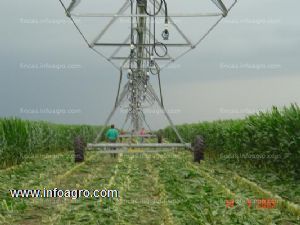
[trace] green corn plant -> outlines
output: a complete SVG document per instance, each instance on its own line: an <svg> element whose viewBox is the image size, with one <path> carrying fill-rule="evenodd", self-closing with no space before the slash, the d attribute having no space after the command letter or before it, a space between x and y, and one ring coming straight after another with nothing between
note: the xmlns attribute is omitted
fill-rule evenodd
<svg viewBox="0 0 300 225"><path fill-rule="evenodd" d="M0 168L4 168L15 164L19 164L31 155L53 153L73 150L73 141L76 136L81 136L87 142L93 141L97 134L102 128L97 126L75 125L59 125L41 121L38 122L34 121L27 121L16 118L5 118L0 120Z"/></svg>
<svg viewBox="0 0 300 225"><path fill-rule="evenodd" d="M249 116L242 120L222 120L211 122L202 122L204 123L177 126L185 141L192 142L197 134L204 137L207 149L215 155L239 155L262 156L262 158L253 159L253 157L219 158L223 161L233 163L241 163L250 164L255 167L267 167L272 168L278 172L288 173L295 176L300 176L300 168L299 164L300 160L300 109L298 105L292 104L291 106L280 109L273 107L269 112L261 112L257 114ZM176 141L176 135L169 126L164 131L164 137L172 141Z"/></svg>

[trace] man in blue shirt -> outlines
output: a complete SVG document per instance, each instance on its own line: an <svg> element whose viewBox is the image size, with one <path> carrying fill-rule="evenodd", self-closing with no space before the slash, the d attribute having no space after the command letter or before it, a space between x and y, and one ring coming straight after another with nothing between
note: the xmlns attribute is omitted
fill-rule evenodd
<svg viewBox="0 0 300 225"><path fill-rule="evenodd" d="M114 128L116 127L113 125L111 125L111 127L106 133L106 137L110 143L115 143L117 141L119 134L118 130Z"/></svg>
<svg viewBox="0 0 300 225"><path fill-rule="evenodd" d="M107 140L111 143L116 143L117 140L119 136L119 133L117 129L114 128L116 127L112 124L110 129L106 132L106 136ZM116 158L117 154L112 154L113 157ZM115 148L112 149L115 150Z"/></svg>

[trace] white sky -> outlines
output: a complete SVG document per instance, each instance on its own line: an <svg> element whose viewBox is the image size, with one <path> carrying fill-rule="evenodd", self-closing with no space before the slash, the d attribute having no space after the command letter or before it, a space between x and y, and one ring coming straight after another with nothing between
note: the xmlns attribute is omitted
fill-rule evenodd
<svg viewBox="0 0 300 225"><path fill-rule="evenodd" d="M300 76L299 71L300 51L300 16L298 12L300 2L296 0L241 0L228 16L199 48L162 73L166 107L171 110L171 115L176 124L218 119L241 118L249 113L270 108L274 105L281 106L300 102ZM58 1L18 0L1 0L0 5L1 18L0 67L0 117L14 116L35 120L45 120L59 123L92 124L102 124L111 109L115 98L118 74L109 64L99 58L85 46L83 41L69 21L58 25L57 21L68 21ZM162 115L150 115L150 123L154 128L163 127L167 124ZM188 26L183 26L187 31L191 30L194 34L201 26L195 21ZM78 68L57 70L48 66L54 65L74 65ZM170 3L170 12L180 12L181 7ZM27 67L41 63L46 68L35 69ZM48 111L61 109L61 114L53 114ZM117 117L113 121L122 122ZM156 85L155 76L152 82Z"/></svg>

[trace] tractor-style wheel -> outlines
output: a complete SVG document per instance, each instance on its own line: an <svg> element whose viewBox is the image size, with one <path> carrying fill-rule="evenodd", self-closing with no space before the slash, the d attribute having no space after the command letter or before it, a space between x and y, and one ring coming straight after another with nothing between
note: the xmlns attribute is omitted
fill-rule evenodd
<svg viewBox="0 0 300 225"><path fill-rule="evenodd" d="M196 137L193 144L194 160L194 162L199 162L199 164L201 160L204 160L204 147L205 149L204 141L203 137L199 135L200 136L196 136Z"/></svg>
<svg viewBox="0 0 300 225"><path fill-rule="evenodd" d="M75 138L74 143L74 147L75 159L75 163L83 162L84 160L84 156L85 144L82 138L78 136L78 137Z"/></svg>

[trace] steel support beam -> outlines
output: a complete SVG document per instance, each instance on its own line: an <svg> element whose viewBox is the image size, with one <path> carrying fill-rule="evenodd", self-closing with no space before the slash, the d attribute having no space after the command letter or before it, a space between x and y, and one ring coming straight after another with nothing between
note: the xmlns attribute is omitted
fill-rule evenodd
<svg viewBox="0 0 300 225"><path fill-rule="evenodd" d="M123 135L119 135L119 138L124 138L139 137L150 138L154 138L157 136L155 135L136 135L127 134Z"/></svg>
<svg viewBox="0 0 300 225"><path fill-rule="evenodd" d="M111 119L112 118L116 111L122 103L124 100L127 94L128 90L128 82L124 87L122 92L119 97L114 107L113 108L113 109L106 120L105 123L102 128L100 132L97 136L95 140L94 139L94 143L97 143L100 139L102 136L104 131L108 125Z"/></svg>
<svg viewBox="0 0 300 225"><path fill-rule="evenodd" d="M125 47L129 48L131 44L129 43L95 43L94 46L111 47ZM191 47L194 45L190 44L186 43L187 44L177 43L168 43L164 44L165 46L170 47ZM148 47L153 45L154 44L145 43L143 44L134 44L138 47ZM158 46L159 48L159 45Z"/></svg>
<svg viewBox="0 0 300 225"><path fill-rule="evenodd" d="M109 59L114 60L125 60L129 58L127 57L112 57ZM173 59L171 58L160 58L156 57L158 58L154 58L154 60L161 61L169 61ZM144 60L149 60L149 58L144 58L146 57L142 58ZM133 58L131 59L137 60L137 58Z"/></svg>
<svg viewBox="0 0 300 225"><path fill-rule="evenodd" d="M129 18L133 17L134 18L145 17L149 17L148 15L134 14L133 15L127 14L122 14L104 13L81 13L79 14L71 13L72 16L77 17L103 17L108 18L112 17L121 18ZM188 14L178 13L176 14L169 14L169 18L182 18L184 17L189 18L208 17L216 17L224 15L221 13L196 13ZM160 18L164 18L166 16L162 15L157 15L156 17Z"/></svg>
<svg viewBox="0 0 300 225"><path fill-rule="evenodd" d="M182 148L182 147L180 148L163 148L159 149L143 148L121 148L114 150L110 149L102 150L98 148L86 149L89 151L97 151L97 153L102 154L143 154L145 153L150 154L165 153L178 150Z"/></svg>
<svg viewBox="0 0 300 225"><path fill-rule="evenodd" d="M124 148L156 148L154 149L161 148L190 148L191 146L191 144L185 143L186 144L174 143L149 143L139 144L121 143L99 143L97 144L88 144L87 147L88 149L103 148L101 149Z"/></svg>

